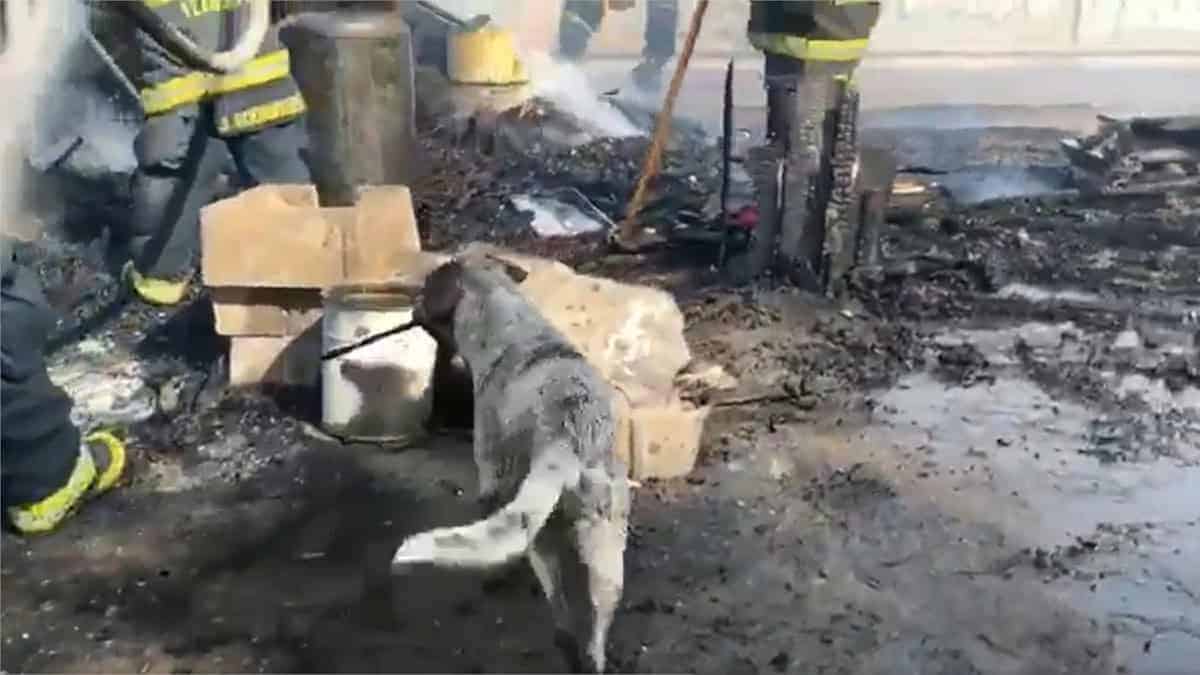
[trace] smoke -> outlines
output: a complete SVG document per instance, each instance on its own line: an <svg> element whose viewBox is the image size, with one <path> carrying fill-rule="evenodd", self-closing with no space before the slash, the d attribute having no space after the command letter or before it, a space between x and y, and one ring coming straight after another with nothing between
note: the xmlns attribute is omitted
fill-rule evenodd
<svg viewBox="0 0 1200 675"><path fill-rule="evenodd" d="M3 50L0 54L0 85L8 102L0 111L0 234L32 234L35 226L28 214L24 197L28 192L31 173L26 162L36 133L35 124L52 100L45 96L61 75L64 66L86 27L86 6L74 0L7 0L3 5Z"/></svg>
<svg viewBox="0 0 1200 675"><path fill-rule="evenodd" d="M577 65L556 60L543 52L524 54L523 59L532 79L533 95L550 101L561 110L574 116L589 127L590 131L602 136L623 137L644 135L643 131L631 122L623 113L608 102L602 99L590 84L587 74Z"/></svg>

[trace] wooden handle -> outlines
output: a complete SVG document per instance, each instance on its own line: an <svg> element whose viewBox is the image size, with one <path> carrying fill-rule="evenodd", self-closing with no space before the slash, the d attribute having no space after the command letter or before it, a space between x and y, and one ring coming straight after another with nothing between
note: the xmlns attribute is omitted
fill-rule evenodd
<svg viewBox="0 0 1200 675"><path fill-rule="evenodd" d="M709 4L709 0L699 0L692 16L689 31L675 69L661 110L657 117L651 144L645 156L641 173L633 195L626 211L626 216L621 225L620 237L625 243L633 244L641 228L637 218L639 213L645 202L649 183L658 172L665 143L669 135L674 106L701 28L704 16Z"/></svg>

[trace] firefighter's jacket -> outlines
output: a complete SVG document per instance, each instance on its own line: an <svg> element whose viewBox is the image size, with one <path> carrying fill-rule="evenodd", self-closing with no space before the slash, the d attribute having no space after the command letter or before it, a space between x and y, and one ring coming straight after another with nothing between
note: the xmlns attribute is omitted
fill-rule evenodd
<svg viewBox="0 0 1200 675"><path fill-rule="evenodd" d="M277 26L271 26L257 56L236 72L225 74L194 70L159 46L150 36L139 30L137 36L142 61L140 76L135 78L144 112L149 117L165 114L183 106L203 102L212 102L217 132L222 136L234 136L285 122L304 114L306 106L297 84L290 74L289 52L279 41ZM203 48L213 51L228 49L242 32L247 10L245 0L133 0L143 2L157 14L177 27Z"/></svg>
<svg viewBox="0 0 1200 675"><path fill-rule="evenodd" d="M754 47L764 52L805 61L828 62L858 62L867 50L869 36L879 17L881 3L876 1L852 0L796 1L792 0L752 0L747 36Z"/></svg>

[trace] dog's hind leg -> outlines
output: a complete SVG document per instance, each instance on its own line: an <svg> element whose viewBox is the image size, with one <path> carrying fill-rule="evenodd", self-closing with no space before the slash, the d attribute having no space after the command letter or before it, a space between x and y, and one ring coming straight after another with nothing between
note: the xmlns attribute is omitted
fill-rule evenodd
<svg viewBox="0 0 1200 675"><path fill-rule="evenodd" d="M626 529L623 523L606 520L597 520L577 529L578 550L586 571L586 609L590 613L585 623L590 629L586 636L579 636L587 640L586 655L588 672L605 673L607 638L623 593L624 577L624 552L626 545Z"/></svg>
<svg viewBox="0 0 1200 675"><path fill-rule="evenodd" d="M555 626L555 645L562 653L571 672L583 672L580 647L574 636L572 624L572 616L564 584L562 551L571 549L565 548L561 530L561 524L552 522L537 536L528 556L530 565L542 588L547 601L550 605Z"/></svg>

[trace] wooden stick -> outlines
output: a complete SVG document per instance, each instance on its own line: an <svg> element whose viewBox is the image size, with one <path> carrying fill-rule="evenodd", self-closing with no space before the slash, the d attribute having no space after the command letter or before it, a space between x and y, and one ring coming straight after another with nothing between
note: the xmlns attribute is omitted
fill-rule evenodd
<svg viewBox="0 0 1200 675"><path fill-rule="evenodd" d="M640 225L636 219L644 204L649 183L659 170L662 152L669 134L674 105L679 93L686 70L695 46L705 13L709 4L709 0L699 0L692 16L690 27L677 63L661 110L658 115L651 143L644 160L642 170L633 196L627 208L626 216L621 225L620 238L626 243L632 245L640 231Z"/></svg>

